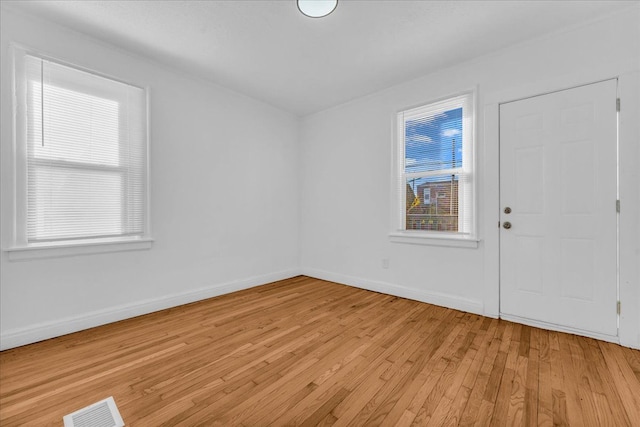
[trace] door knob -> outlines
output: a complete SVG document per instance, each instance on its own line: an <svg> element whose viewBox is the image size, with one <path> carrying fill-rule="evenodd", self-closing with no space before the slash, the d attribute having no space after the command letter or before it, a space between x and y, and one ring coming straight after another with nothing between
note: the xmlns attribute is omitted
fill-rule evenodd
<svg viewBox="0 0 640 427"><path fill-rule="evenodd" d="M507 221L503 223L503 227L506 229L510 229L511 227L511 223Z"/></svg>
<svg viewBox="0 0 640 427"><path fill-rule="evenodd" d="M512 211L510 207L505 207L504 209L504 213L506 214L510 214Z"/></svg>

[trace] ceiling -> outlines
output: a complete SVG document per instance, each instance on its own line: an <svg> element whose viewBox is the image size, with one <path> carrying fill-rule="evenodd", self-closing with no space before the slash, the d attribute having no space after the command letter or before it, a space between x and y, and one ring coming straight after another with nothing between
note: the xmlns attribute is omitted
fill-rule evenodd
<svg viewBox="0 0 640 427"><path fill-rule="evenodd" d="M339 0L338 8L324 19L307 18L298 11L294 0L218 1L48 1L2 1L9 8L46 18L117 46L261 100L300 116L309 114L511 45L615 12L639 1L466 1Z"/></svg>

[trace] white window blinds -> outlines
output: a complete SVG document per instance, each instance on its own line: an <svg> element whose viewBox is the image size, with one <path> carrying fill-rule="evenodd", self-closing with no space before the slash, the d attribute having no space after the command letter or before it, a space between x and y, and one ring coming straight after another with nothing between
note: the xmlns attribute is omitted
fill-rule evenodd
<svg viewBox="0 0 640 427"><path fill-rule="evenodd" d="M453 233L460 235L470 236L474 234L474 208L473 115L473 93L463 95L398 113L399 142L398 169L398 181L399 206L401 222L399 226L401 230L420 230L428 232Z"/></svg>
<svg viewBox="0 0 640 427"><path fill-rule="evenodd" d="M24 105L24 112L18 107L18 114L24 114L24 119L17 121L25 127L26 186L24 239L26 244L94 239L133 239L145 236L147 228L147 158L146 93L143 89L34 56L23 54L16 58L16 76L18 104Z"/></svg>

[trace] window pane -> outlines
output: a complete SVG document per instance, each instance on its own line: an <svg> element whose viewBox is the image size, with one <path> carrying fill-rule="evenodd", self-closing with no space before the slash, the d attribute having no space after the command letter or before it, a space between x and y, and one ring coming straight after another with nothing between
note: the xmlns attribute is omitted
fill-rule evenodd
<svg viewBox="0 0 640 427"><path fill-rule="evenodd" d="M30 169L28 222L29 241L39 241L56 239L122 235L123 231L122 204L122 175L116 172L88 170L43 166Z"/></svg>
<svg viewBox="0 0 640 427"><path fill-rule="evenodd" d="M114 166L119 165L119 144L120 140L119 129L119 102L47 84L41 85L41 81L30 81L30 91L34 128L41 130L32 136L33 157L44 159L53 159Z"/></svg>
<svg viewBox="0 0 640 427"><path fill-rule="evenodd" d="M405 172L423 172L462 167L463 108L457 108L434 114L427 114L404 121L405 135Z"/></svg>
<svg viewBox="0 0 640 427"><path fill-rule="evenodd" d="M425 230L459 232L459 176L455 174L412 179L406 179L406 230Z"/></svg>

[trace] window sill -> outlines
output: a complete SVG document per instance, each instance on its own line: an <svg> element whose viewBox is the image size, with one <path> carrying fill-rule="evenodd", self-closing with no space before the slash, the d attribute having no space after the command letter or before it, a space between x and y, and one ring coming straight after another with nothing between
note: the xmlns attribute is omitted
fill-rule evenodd
<svg viewBox="0 0 640 427"><path fill-rule="evenodd" d="M390 233L389 236L390 241L394 243L399 243L432 246L451 247L468 248L478 248L479 242L478 238L464 237L456 235L439 235L420 233L403 232L399 231Z"/></svg>
<svg viewBox="0 0 640 427"><path fill-rule="evenodd" d="M42 245L23 247L12 247L4 250L9 253L9 260L16 261L35 259L53 258L82 255L141 250L147 250L151 248L153 243L153 239L145 238L147 239L123 240L99 241L75 243L53 244Z"/></svg>

